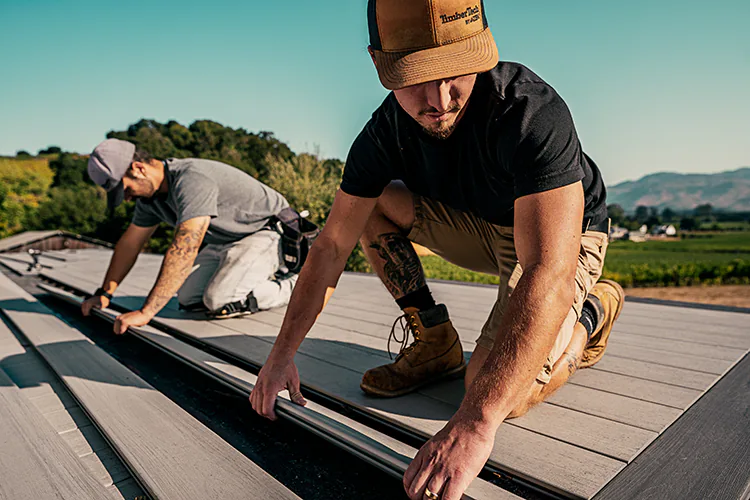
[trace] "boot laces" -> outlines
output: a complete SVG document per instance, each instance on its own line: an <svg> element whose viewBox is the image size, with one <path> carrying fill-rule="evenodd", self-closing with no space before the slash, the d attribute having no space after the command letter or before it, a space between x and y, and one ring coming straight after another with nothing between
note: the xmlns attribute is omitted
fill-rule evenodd
<svg viewBox="0 0 750 500"><path fill-rule="evenodd" d="M394 359L390 347L392 340L401 345L397 359L401 356L407 354L416 347L417 344L423 340L420 337L421 333L419 330L419 326L416 320L416 314L412 315L406 313L396 318L391 330L388 341L388 347L389 358ZM410 332L415 341L408 345L409 337ZM400 338L397 332L397 325L401 327L402 332Z"/></svg>

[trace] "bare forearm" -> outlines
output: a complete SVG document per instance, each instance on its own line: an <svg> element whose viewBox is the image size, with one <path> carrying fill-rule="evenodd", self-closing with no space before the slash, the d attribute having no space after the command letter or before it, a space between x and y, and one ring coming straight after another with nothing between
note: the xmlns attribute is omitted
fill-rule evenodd
<svg viewBox="0 0 750 500"><path fill-rule="evenodd" d="M193 228L178 228L173 241L166 253L158 278L141 311L153 317L167 304L182 285L189 274L198 252L208 224L206 221L205 225Z"/></svg>
<svg viewBox="0 0 750 500"><path fill-rule="evenodd" d="M333 291L344 269L348 255L336 249L335 245L324 240L319 239L313 247L301 272L293 293L278 337L269 358L289 359L293 356L323 308L327 299Z"/></svg>
<svg viewBox="0 0 750 500"><path fill-rule="evenodd" d="M496 428L517 405L527 393L553 345L557 334L573 302L574 292L573 281L568 277L541 267L526 269L510 299L495 345L464 399L460 411Z"/></svg>
<svg viewBox="0 0 750 500"><path fill-rule="evenodd" d="M112 294L130 271L137 259L139 253L141 249L133 247L124 242L119 242L115 248L110 264L106 273L102 288L108 293Z"/></svg>

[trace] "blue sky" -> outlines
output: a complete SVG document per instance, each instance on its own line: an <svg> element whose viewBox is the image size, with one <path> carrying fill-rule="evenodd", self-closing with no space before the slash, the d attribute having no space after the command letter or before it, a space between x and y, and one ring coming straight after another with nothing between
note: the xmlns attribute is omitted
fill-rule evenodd
<svg viewBox="0 0 750 500"><path fill-rule="evenodd" d="M367 53L366 0L178 1L0 0L0 154L13 154L20 149L35 151L52 144L71 150L88 153L111 129L121 129L143 117L187 123L205 118L252 131L271 130L297 152L319 149L324 156L345 158L349 145L387 92L380 85ZM743 0L696 1L692 0L633 0L626 2L591 0L516 2L485 0L488 16L502 59L524 63L554 86L570 106L585 150L598 162L609 185L656 171L712 172L750 165L750 2Z"/></svg>

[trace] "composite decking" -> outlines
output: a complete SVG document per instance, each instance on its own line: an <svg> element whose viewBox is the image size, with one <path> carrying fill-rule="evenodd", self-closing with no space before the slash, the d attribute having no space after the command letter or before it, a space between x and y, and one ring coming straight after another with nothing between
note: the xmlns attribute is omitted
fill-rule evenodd
<svg viewBox="0 0 750 500"><path fill-rule="evenodd" d="M631 472L628 465L661 434L682 423L679 417L745 356L750 346L750 330L746 314L644 304L628 303L615 327L605 358L592 369L579 371L566 386L523 418L507 421L501 427L488 465L562 496L590 499L619 473L618 480ZM332 299L301 348L296 359L304 386L422 438L434 434L450 417L464 395L461 381L452 381L428 387L415 394L394 399L376 399L365 396L357 386L365 369L388 361L385 342L398 309L375 277L345 274ZM268 311L245 318L211 322L177 312L172 303L153 323L217 349L256 367L264 362L283 318L283 310ZM496 296L493 288L435 282L430 285L437 299L447 304L468 356ZM110 256L107 250L83 250L74 252L50 252L50 257L64 258L41 270L42 276L88 294L99 285ZM144 255L119 289L114 304L126 309L138 309L155 279L161 260L158 256ZM0 262L22 271L23 264L7 260L8 254ZM748 442L748 434L738 433L740 442Z"/></svg>
<svg viewBox="0 0 750 500"><path fill-rule="evenodd" d="M222 498L293 499L297 496L166 397L92 343L81 333L69 326L4 275L0 275L0 308L5 316L25 337L63 383L95 424L99 428L151 498ZM78 498L68 491L55 496L38 496L34 498ZM37 439L37 454L44 455L45 444ZM28 481L32 486L42 477L30 477Z"/></svg>

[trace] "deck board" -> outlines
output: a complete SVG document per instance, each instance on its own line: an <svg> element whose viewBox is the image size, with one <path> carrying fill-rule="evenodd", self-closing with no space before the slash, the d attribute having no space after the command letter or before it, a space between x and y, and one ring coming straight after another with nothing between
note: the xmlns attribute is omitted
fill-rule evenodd
<svg viewBox="0 0 750 500"><path fill-rule="evenodd" d="M577 401L573 401L567 407L541 404L526 416L509 421L508 425L518 426L546 436L624 461L629 461L642 446L644 441L654 437L645 430L584 413L589 407L576 407ZM382 350L382 341L361 335L356 332L347 333L322 324L315 324L299 351L322 361L353 371L361 377L367 367L388 362L387 354ZM230 335L252 333L270 343L274 341L284 315L270 311L255 315L251 318L231 319L214 322L214 331ZM457 408L463 396L462 381L457 384L445 384L419 392ZM123 297L119 303L128 308L137 308L142 301L142 297ZM620 398L620 404L630 405L630 398ZM230 332L221 332L220 328L225 328Z"/></svg>
<svg viewBox="0 0 750 500"><path fill-rule="evenodd" d="M144 381L115 361L81 334L68 326L11 281L0 274L0 308L23 333L76 397L97 425L112 443L118 453L147 488L150 495L162 498L247 498L282 499L297 498L294 494Z"/></svg>
<svg viewBox="0 0 750 500"><path fill-rule="evenodd" d="M416 454L417 450L393 438L322 406L310 401L303 407L295 405L281 395L277 409L282 418L285 417L365 459L400 478L408 466L410 460ZM257 381L256 376L236 366L227 363L205 352L183 342L159 330L148 326L129 330L137 337L215 378L230 388L247 397ZM517 496L480 479L475 479L464 494L465 500L518 500ZM54 296L80 306L81 299L61 290L49 287L43 288ZM108 309L94 312L112 323L117 313Z"/></svg>
<svg viewBox="0 0 750 500"><path fill-rule="evenodd" d="M513 425L503 425L498 432L495 449L491 458L493 465L541 485L574 496L589 498L626 463ZM382 400L366 397L358 387L363 367L358 365L357 370L331 364L327 359L310 355L301 350L296 359L302 381L316 389L325 392L387 420L408 428L421 435L429 436L437 432L452 415L457 406L418 393L402 398ZM214 322L189 320L171 310L171 317L160 317L160 322L196 337L209 344L256 364L263 364L278 331L278 327L262 324L252 319L244 321L253 327L252 335L233 332L221 325L233 320ZM80 277L54 272L49 276L65 279L71 284L85 282ZM320 355L329 358L333 355L335 344L323 344L329 349L320 351ZM125 304L129 300L131 307L141 298L124 298L116 296L115 300ZM90 289L94 284L83 285Z"/></svg>
<svg viewBox="0 0 750 500"><path fill-rule="evenodd" d="M619 500L625 498L636 498L648 500L680 500L690 498L706 500L745 500L750 492L750 372L750 354L739 363L672 426L668 429L596 496L594 500Z"/></svg>
<svg viewBox="0 0 750 500"><path fill-rule="evenodd" d="M104 488L95 480L34 405L25 397L0 365L0 445L2 449L0 457L0 499L15 500L34 500L46 498L77 499L100 499L104 494ZM5 324L0 319L0 359L24 353L23 349Z"/></svg>
<svg viewBox="0 0 750 500"><path fill-rule="evenodd" d="M632 321L628 318L629 303L614 330L607 354L594 369L582 370L546 403L538 406L528 416L502 424L491 463L495 466L553 490L572 496L589 497L608 482L613 472L620 469L671 424L728 370L748 349L750 340L742 328L727 324L727 335L713 335L717 327L703 329L703 323L723 324L714 311L703 311L693 328L675 332L658 325L643 325L644 311L671 314L668 306L639 305ZM448 418L463 394L460 381L429 387L396 403L364 397L357 387L363 370L386 361L385 340L399 311L380 282L372 276L344 274L332 299L296 356L303 383L423 435L430 435ZM283 319L283 309L261 313L248 318L218 322L195 321L168 309L157 320L254 364L263 364ZM496 296L495 289L429 281L436 300L447 303L468 355L472 347ZM116 302L127 308L138 308L154 280L160 259L151 257L140 260L116 296ZM100 276L91 270L85 277L75 271L85 262L87 270L107 268L103 253L88 263L80 252L76 259L43 274L88 292L97 287ZM692 309L685 308L679 321L689 322ZM541 465L533 455L544 451L547 461Z"/></svg>

